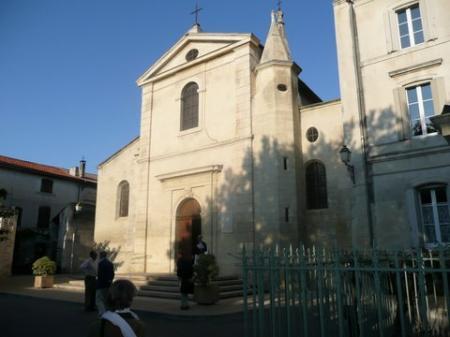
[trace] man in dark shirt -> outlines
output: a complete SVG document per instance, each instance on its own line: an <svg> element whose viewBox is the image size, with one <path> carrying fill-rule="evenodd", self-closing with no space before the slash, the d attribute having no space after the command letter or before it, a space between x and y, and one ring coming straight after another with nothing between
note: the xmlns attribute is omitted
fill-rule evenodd
<svg viewBox="0 0 450 337"><path fill-rule="evenodd" d="M105 302L107 297L108 291L111 285L114 278L114 266L112 262L107 258L107 254L105 251L101 251L98 257L100 257L97 270L98 270L97 278L96 291L96 303L98 311L100 316L106 311Z"/></svg>

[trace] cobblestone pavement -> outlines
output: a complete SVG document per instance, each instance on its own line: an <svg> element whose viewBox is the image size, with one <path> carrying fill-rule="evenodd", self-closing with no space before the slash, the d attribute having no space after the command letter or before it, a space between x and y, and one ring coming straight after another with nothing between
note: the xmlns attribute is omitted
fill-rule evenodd
<svg viewBox="0 0 450 337"><path fill-rule="evenodd" d="M96 319L96 313L85 313L81 304L77 303L16 295L0 294L0 337L22 337L26 336L41 337L78 337L87 336L90 324ZM221 337L230 336L237 337L242 336L243 328L243 320L242 313L209 317L184 317L140 311L136 312L145 323L148 337L189 337L208 336Z"/></svg>

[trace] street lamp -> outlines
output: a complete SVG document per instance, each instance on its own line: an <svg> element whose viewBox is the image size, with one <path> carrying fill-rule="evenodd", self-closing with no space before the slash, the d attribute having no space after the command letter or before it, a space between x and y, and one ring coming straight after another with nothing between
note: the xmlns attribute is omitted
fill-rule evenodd
<svg viewBox="0 0 450 337"><path fill-rule="evenodd" d="M441 114L430 117L430 119L436 129L446 140L450 145L450 105L448 104L443 106L443 110Z"/></svg>
<svg viewBox="0 0 450 337"><path fill-rule="evenodd" d="M346 145L343 145L340 151L339 152L341 160L345 165L346 166L351 179L353 183L354 185L355 183L355 171L354 166L350 164L351 158L351 152L349 149Z"/></svg>

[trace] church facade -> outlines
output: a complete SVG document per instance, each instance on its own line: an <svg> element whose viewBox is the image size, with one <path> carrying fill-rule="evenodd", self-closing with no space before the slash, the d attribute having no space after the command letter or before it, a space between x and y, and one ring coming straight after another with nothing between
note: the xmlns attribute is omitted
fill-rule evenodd
<svg viewBox="0 0 450 337"><path fill-rule="evenodd" d="M408 248L433 245L450 241L449 198L450 168L450 147L429 119L440 114L450 99L450 25L446 18L450 5L447 1L371 0L344 1L334 0L334 6L341 93L341 99L324 103L301 79L301 69L292 59L285 34L283 12L274 12L264 47L253 34L206 33L196 24L168 51L137 80L142 92L141 128L138 137L99 165L98 179L95 242L106 242L119 253L116 260L122 272L174 272L176 255L190 250L196 237L201 234L210 252L216 255L223 274L240 273L236 258L243 246L315 244L344 247Z"/></svg>

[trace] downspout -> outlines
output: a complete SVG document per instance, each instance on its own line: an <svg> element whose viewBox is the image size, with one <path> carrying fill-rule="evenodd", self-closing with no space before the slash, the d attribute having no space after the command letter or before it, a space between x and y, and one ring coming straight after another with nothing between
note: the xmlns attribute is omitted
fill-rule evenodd
<svg viewBox="0 0 450 337"><path fill-rule="evenodd" d="M356 23L356 16L354 8L354 0L346 0L350 7L350 23L353 46L354 66L356 74L356 79L358 103L359 124L363 154L363 165L364 177L366 184L366 203L368 219L370 246L372 248L376 247L373 225L373 219L372 204L374 200L373 185L372 177L369 171L367 136L366 111L365 110L365 101L362 76L361 67L359 45L357 24Z"/></svg>
<svg viewBox="0 0 450 337"><path fill-rule="evenodd" d="M144 261L144 273L147 273L147 267L148 257L147 259L148 251L148 234L149 220L148 216L149 212L149 200L150 178L150 158L151 152L152 124L153 110L154 90L154 85L152 82L151 96L150 113L149 130L148 153L147 157L148 163L147 184L146 193L147 193L146 200L146 207L145 224L145 228Z"/></svg>
<svg viewBox="0 0 450 337"><path fill-rule="evenodd" d="M254 172L255 170L254 147L254 143L253 120L253 97L251 97L250 102L250 144L251 166L251 196L252 212L251 216L252 228L252 243L253 245L252 249L254 250L256 246L256 234L255 211L255 176ZM253 78L254 84L254 88L256 84L256 77Z"/></svg>

